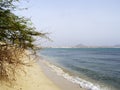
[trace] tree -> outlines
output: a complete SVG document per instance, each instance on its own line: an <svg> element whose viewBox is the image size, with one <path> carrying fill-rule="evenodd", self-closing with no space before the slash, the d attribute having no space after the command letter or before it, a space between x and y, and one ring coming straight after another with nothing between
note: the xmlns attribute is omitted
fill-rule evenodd
<svg viewBox="0 0 120 90"><path fill-rule="evenodd" d="M21 56L22 58L26 53L23 52L27 49L29 49L34 50L36 46L34 43L35 39L35 37L46 37L46 33L43 33L35 31L36 30L34 26L33 28L31 21L28 19L27 18L18 16L11 11L16 9L16 7L13 3L18 1L20 0L0 0L0 80L3 81L9 81L11 82L16 79L15 76L16 74L18 69L22 69L20 68L24 66L22 65L29 65L29 62L26 63L26 61L21 60ZM24 71L23 69L22 71Z"/></svg>
<svg viewBox="0 0 120 90"><path fill-rule="evenodd" d="M19 1L17 0L2 0L0 3L0 7L1 5L0 10L0 41L6 44L7 45L14 45L18 47L26 49L29 48L33 49L35 46L36 45L32 43L36 40L33 38L37 36L41 37L45 37L45 33L43 33L35 31L35 27L33 27L31 22L30 20L25 18L26 17L21 17L17 16L13 13L12 13L10 9L14 9L15 7L12 3L15 1Z"/></svg>

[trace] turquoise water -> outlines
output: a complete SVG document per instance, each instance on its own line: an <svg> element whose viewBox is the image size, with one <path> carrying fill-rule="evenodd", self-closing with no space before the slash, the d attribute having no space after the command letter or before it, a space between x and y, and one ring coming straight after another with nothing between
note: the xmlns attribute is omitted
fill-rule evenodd
<svg viewBox="0 0 120 90"><path fill-rule="evenodd" d="M45 58L47 57L49 59L45 59L48 61L51 62L59 67L63 68L64 69L70 73L71 73L76 76L92 83L94 84L92 85L99 85L99 90L120 90L120 49L118 48L65 48L67 49L56 48L54 49L52 48L48 49L45 49L39 52L39 54L40 54ZM95 90L97 89L92 89L92 87L90 87L89 90Z"/></svg>

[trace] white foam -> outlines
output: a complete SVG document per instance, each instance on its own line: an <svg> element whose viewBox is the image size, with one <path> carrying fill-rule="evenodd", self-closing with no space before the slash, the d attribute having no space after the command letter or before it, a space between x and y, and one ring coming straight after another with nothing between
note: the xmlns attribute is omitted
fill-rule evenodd
<svg viewBox="0 0 120 90"><path fill-rule="evenodd" d="M85 80L78 77L76 77L72 76L65 72L60 68L54 65L50 64L50 63L45 61L45 62L52 70L53 71L57 73L57 75L61 76L70 81L73 83L81 85L79 86L88 90L102 90L104 89L100 89L100 86L96 84L94 84L90 82Z"/></svg>

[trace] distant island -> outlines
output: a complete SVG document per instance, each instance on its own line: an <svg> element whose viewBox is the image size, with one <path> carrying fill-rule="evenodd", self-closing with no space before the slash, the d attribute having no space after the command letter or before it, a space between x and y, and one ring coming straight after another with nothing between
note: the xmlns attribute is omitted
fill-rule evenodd
<svg viewBox="0 0 120 90"><path fill-rule="evenodd" d="M46 48L120 48L120 44L115 45L111 46L113 45L109 46L90 46L82 44L77 44L79 45L71 46L53 46L49 47L51 46L47 47L43 47Z"/></svg>
<svg viewBox="0 0 120 90"><path fill-rule="evenodd" d="M71 47L74 48L120 48L120 45L108 46L89 46L81 44L78 44L78 45Z"/></svg>

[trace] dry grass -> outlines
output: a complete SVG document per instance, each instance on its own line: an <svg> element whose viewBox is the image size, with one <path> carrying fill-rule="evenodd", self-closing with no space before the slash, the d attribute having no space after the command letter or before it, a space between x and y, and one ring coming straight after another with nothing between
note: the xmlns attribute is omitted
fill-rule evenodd
<svg viewBox="0 0 120 90"><path fill-rule="evenodd" d="M2 82L6 82L10 84L11 84L16 81L16 77L22 72L24 72L25 74L24 67L24 66L28 66L32 65L33 61L32 63L33 59L31 60L29 56L31 56L27 53L26 53L24 49L12 47L8 46L10 47L3 46L5 47L1 47L0 50L0 81ZM27 61L24 59L22 59L26 57L29 57L29 61L27 58L28 61Z"/></svg>

